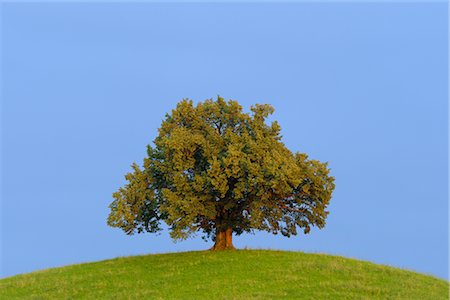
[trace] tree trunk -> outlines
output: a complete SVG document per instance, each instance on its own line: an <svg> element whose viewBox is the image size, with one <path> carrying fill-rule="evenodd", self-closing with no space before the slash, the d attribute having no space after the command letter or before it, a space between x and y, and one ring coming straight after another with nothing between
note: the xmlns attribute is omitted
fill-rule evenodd
<svg viewBox="0 0 450 300"><path fill-rule="evenodd" d="M224 250L233 250L235 249L232 243L232 228L229 227L224 230L218 228L216 231L215 243L213 247L209 250L217 251Z"/></svg>

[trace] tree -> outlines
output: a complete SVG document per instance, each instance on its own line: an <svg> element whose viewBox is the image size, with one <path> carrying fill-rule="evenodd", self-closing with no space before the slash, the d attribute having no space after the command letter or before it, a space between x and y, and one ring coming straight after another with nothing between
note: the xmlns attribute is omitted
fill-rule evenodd
<svg viewBox="0 0 450 300"><path fill-rule="evenodd" d="M251 113L245 113L238 102L218 97L215 102L211 99L194 105L192 101L186 99L177 104L176 108L163 121L153 147L149 145L142 169L136 164L132 164L133 171L125 176L128 183L113 194L114 201L110 205L109 226L120 228L128 234L160 231L162 220L171 228L170 236L175 239L185 239L198 232L203 233L203 239L211 238L215 243L212 250L233 249L232 234L262 230L286 236L296 235L301 228L306 235L312 226L323 228L328 213L326 209L334 188L334 178L330 176L327 163L311 160L304 153L293 153L281 142L280 127L276 121L268 125L265 119L275 111L271 105L257 104L251 107Z"/></svg>

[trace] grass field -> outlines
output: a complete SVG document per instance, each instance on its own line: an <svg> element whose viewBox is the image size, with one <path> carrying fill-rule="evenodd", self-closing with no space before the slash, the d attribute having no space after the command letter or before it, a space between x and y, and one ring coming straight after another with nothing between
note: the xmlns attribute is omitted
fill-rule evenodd
<svg viewBox="0 0 450 300"><path fill-rule="evenodd" d="M449 282L440 279L412 272L336 256L295 252L256 250L240 250L221 252L187 252L128 257L51 269L7 278L0 280L0 299L184 299L378 299L449 299Z"/></svg>

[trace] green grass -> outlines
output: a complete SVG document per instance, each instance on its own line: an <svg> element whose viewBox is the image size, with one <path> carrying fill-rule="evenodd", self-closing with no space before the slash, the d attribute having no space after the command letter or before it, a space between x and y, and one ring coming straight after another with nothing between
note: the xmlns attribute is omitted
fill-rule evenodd
<svg viewBox="0 0 450 300"><path fill-rule="evenodd" d="M0 280L0 299L130 299L365 299L449 299L449 282L429 276L361 261L334 256L293 252L257 250L240 250L221 252L191 252L136 256L76 265L19 275Z"/></svg>

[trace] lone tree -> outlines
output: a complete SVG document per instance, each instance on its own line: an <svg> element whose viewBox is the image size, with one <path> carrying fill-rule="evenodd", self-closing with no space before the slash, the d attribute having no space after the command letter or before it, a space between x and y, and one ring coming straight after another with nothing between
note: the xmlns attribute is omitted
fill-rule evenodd
<svg viewBox="0 0 450 300"><path fill-rule="evenodd" d="M236 235L257 230L263 230L276 234L280 233L285 236L296 235L299 227L307 234L312 226L323 228L327 214L326 208L331 198L334 187L334 178L330 176L326 163L308 159L307 154L293 153L281 142L280 127L276 121L268 125L265 119L274 112L273 106L257 104L251 107L251 113L244 113L238 102L218 97L216 101L207 100L196 105L190 100L182 100L163 121L153 147L149 145L142 169L136 164L132 164L133 171L125 176L128 183L113 194L114 201L110 205L108 225L120 228L127 234L159 231L162 220L171 228L171 237L175 239L185 239L197 232L202 232L205 239L211 238L215 243L211 250L234 249L232 238L233 231Z"/></svg>

